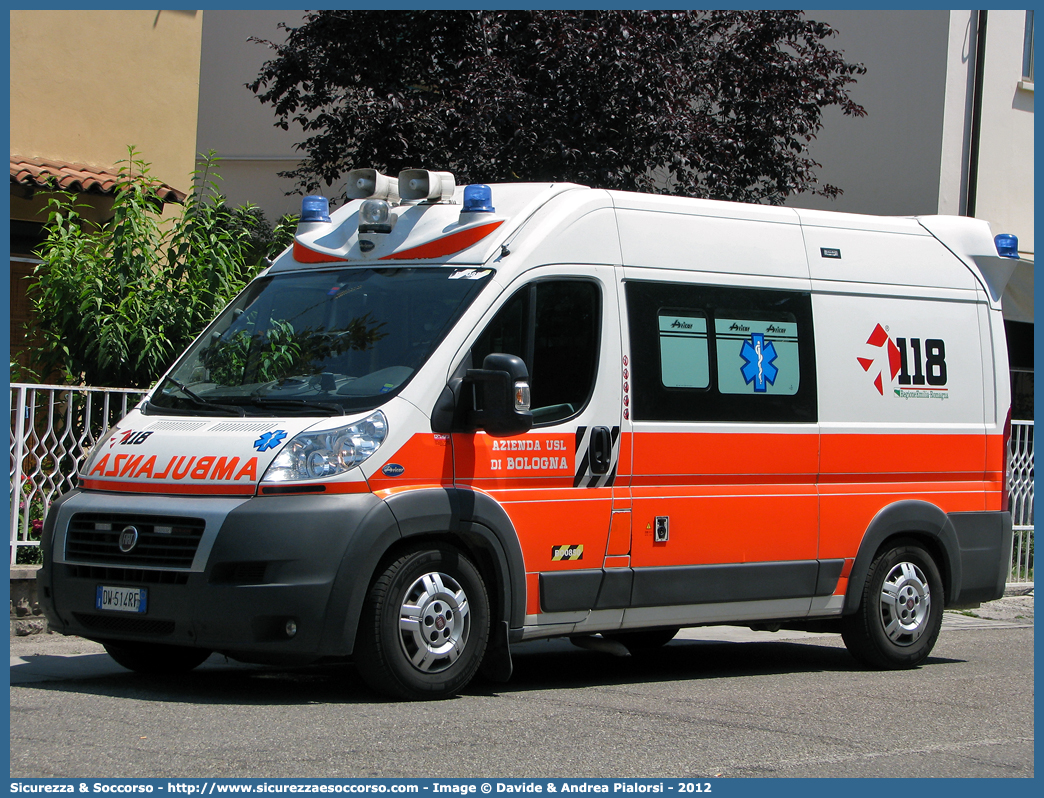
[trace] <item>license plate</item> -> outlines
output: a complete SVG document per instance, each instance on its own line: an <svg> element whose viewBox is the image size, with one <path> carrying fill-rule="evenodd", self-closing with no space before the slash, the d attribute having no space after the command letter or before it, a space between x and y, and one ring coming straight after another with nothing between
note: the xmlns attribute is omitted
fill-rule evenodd
<svg viewBox="0 0 1044 798"><path fill-rule="evenodd" d="M96 591L96 609L105 610L138 613L145 613L147 606L147 588L134 588L107 586L99 586Z"/></svg>

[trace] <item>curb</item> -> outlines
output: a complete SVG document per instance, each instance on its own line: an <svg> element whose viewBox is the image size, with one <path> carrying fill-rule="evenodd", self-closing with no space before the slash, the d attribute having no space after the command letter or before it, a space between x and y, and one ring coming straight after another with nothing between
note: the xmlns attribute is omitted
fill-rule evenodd
<svg viewBox="0 0 1044 798"><path fill-rule="evenodd" d="M36 574L40 567L37 564L11 567L10 598L10 633L12 637L21 637L49 633L47 621L43 615L38 603L36 591Z"/></svg>
<svg viewBox="0 0 1044 798"><path fill-rule="evenodd" d="M1021 583L1010 583L1006 584L1004 592L1004 597L1031 595L1034 593L1034 582L1023 582Z"/></svg>

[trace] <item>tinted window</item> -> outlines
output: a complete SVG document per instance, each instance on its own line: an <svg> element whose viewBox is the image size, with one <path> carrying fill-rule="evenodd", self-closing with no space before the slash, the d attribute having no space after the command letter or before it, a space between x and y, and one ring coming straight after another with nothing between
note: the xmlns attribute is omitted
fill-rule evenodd
<svg viewBox="0 0 1044 798"><path fill-rule="evenodd" d="M578 280L533 282L516 292L500 310L472 348L472 363L480 367L486 355L496 352L516 355L522 358L529 369L534 421L536 425L553 423L575 415L587 404L593 389L598 360L600 312L600 291L595 283Z"/></svg>
<svg viewBox="0 0 1044 798"><path fill-rule="evenodd" d="M351 268L280 273L254 282L228 306L200 339L189 349L152 399L152 407L193 413L206 412L208 403L239 407L252 414L285 414L289 408L314 413L366 410L381 405L403 388L492 276L492 270L437 268Z"/></svg>
<svg viewBox="0 0 1044 798"><path fill-rule="evenodd" d="M803 292L628 281L626 291L631 343L631 409L634 420L807 422L816 420L816 395L810 294Z"/></svg>
<svg viewBox="0 0 1044 798"><path fill-rule="evenodd" d="M658 313L658 324L661 384L667 388L708 388L710 383L710 360L707 323L706 317L699 311L690 309L661 309Z"/></svg>

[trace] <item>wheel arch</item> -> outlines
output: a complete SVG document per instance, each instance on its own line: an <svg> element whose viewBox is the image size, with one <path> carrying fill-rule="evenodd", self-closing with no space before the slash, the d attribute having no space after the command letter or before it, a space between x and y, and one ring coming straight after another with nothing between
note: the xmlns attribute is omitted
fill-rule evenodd
<svg viewBox="0 0 1044 798"><path fill-rule="evenodd" d="M426 541L455 545L471 557L484 577L493 579L487 586L491 607L491 623L506 622L511 629L523 625L525 602L525 572L520 544L513 525L503 508L488 495L470 490L451 488L424 488L392 494L373 508L355 530L343 556L327 608L323 653L353 653L363 603L381 564L411 545Z"/></svg>
<svg viewBox="0 0 1044 798"><path fill-rule="evenodd" d="M959 543L955 529L947 514L931 503L919 500L903 500L882 508L872 520L863 536L849 577L843 615L854 614L859 608L865 583L873 560L891 542L905 538L923 545L936 562L942 579L947 603L961 591L962 571Z"/></svg>

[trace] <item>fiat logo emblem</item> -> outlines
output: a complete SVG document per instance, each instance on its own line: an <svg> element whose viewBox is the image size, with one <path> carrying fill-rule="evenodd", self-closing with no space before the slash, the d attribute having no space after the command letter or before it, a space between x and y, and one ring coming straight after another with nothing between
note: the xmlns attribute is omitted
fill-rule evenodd
<svg viewBox="0 0 1044 798"><path fill-rule="evenodd" d="M136 546L139 537L139 533L136 527L132 526L127 526L121 532L118 543L120 551L124 553L129 553Z"/></svg>

